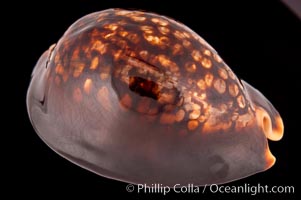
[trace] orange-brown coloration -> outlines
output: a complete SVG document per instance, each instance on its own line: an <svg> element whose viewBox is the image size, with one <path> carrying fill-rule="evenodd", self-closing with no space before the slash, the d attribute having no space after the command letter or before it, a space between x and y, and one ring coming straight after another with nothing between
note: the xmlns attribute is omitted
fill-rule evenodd
<svg viewBox="0 0 301 200"><path fill-rule="evenodd" d="M78 64L74 65L75 68L73 73L73 77L77 78L78 77L82 74L83 68L84 70L85 64L83 63L76 63Z"/></svg>
<svg viewBox="0 0 301 200"><path fill-rule="evenodd" d="M179 122L183 120L185 115L185 111L181 109L176 113L175 119L178 123Z"/></svg>
<svg viewBox="0 0 301 200"><path fill-rule="evenodd" d="M94 70L98 67L99 59L98 57L94 57L91 62L90 69L93 70Z"/></svg>
<svg viewBox="0 0 301 200"><path fill-rule="evenodd" d="M189 118L192 119L198 119L201 113L200 110L194 110L189 114Z"/></svg>
<svg viewBox="0 0 301 200"><path fill-rule="evenodd" d="M100 41L101 40L96 40L98 41L95 41L91 48L91 50L95 50L99 52L101 55L105 53L106 53L107 49L107 45ZM108 37L108 35L105 36Z"/></svg>
<svg viewBox="0 0 301 200"><path fill-rule="evenodd" d="M211 54L211 50L210 52L207 48L205 51L204 49L204 55L209 56L210 58Z"/></svg>
<svg viewBox="0 0 301 200"><path fill-rule="evenodd" d="M281 117L266 98L243 80L239 80L217 53L206 41L184 25L166 17L147 12L110 9L84 17L71 26L56 45L52 45L39 61L34 72L27 98L30 118L39 134L52 148L74 162L100 174L134 183L152 183L158 180L167 185L192 183L199 185L222 183L241 178L271 167L275 161L267 146L267 138L271 140L280 140L283 135L283 123ZM71 151L65 144L73 146ZM187 166L183 168L183 162L187 162ZM135 172L143 170L143 175Z"/></svg>
<svg viewBox="0 0 301 200"><path fill-rule="evenodd" d="M236 97L238 95L239 91L238 86L235 84L230 84L229 87L229 92L231 96Z"/></svg>
<svg viewBox="0 0 301 200"><path fill-rule="evenodd" d="M213 81L213 77L214 78L212 74L209 73L205 75L205 81L206 85L210 87Z"/></svg>
<svg viewBox="0 0 301 200"><path fill-rule="evenodd" d="M194 60L196 61L200 61L202 58L202 57L201 53L197 50L193 50L191 54Z"/></svg>
<svg viewBox="0 0 301 200"><path fill-rule="evenodd" d="M244 108L245 106L245 97L244 99L243 95L241 95L237 97L237 100L239 107Z"/></svg>
<svg viewBox="0 0 301 200"><path fill-rule="evenodd" d="M84 84L83 88L86 94L90 94L92 87L92 79L89 78L85 80L87 81L84 82Z"/></svg>
<svg viewBox="0 0 301 200"><path fill-rule="evenodd" d="M169 34L170 31L167 27L161 26L157 28L159 29L158 30L163 34L165 34L163 35Z"/></svg>
<svg viewBox="0 0 301 200"><path fill-rule="evenodd" d="M192 73L196 71L197 68L195 63L187 63L186 62L185 67L187 71Z"/></svg>
<svg viewBox="0 0 301 200"><path fill-rule="evenodd" d="M182 50L182 46L179 44L175 44L172 51L172 54L175 55L181 54Z"/></svg>
<svg viewBox="0 0 301 200"><path fill-rule="evenodd" d="M200 79L199 81L198 79L197 85L201 90L205 90L206 88L206 84L204 80Z"/></svg>
<svg viewBox="0 0 301 200"><path fill-rule="evenodd" d="M189 131L191 131L195 130L198 126L199 124L197 120L191 120L189 121L188 122L187 127Z"/></svg>
<svg viewBox="0 0 301 200"><path fill-rule="evenodd" d="M169 23L165 20L160 18L152 18L151 21L161 26L167 26L168 24Z"/></svg>
<svg viewBox="0 0 301 200"><path fill-rule="evenodd" d="M207 58L203 58L201 62L201 63L203 67L208 69L211 68L212 64L211 60Z"/></svg>
<svg viewBox="0 0 301 200"><path fill-rule="evenodd" d="M224 68L220 68L218 71L219 76L224 79L226 80L228 78L228 74L226 70Z"/></svg>

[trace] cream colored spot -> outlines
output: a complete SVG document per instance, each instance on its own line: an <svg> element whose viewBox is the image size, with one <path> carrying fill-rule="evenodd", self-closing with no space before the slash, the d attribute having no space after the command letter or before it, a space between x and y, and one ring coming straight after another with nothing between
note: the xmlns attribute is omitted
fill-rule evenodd
<svg viewBox="0 0 301 200"><path fill-rule="evenodd" d="M171 71L174 72L179 70L178 65L177 67L176 63L172 62L169 58L164 55L158 55L158 59L160 63L162 66L170 68Z"/></svg>
<svg viewBox="0 0 301 200"><path fill-rule="evenodd" d="M139 54L140 55L142 59L147 60L148 56L148 51L144 50L142 51L140 51Z"/></svg>
<svg viewBox="0 0 301 200"><path fill-rule="evenodd" d="M206 84L204 80L202 79L201 79L197 82L197 86L202 90L205 90L206 88Z"/></svg>
<svg viewBox="0 0 301 200"><path fill-rule="evenodd" d="M115 11L115 14L118 15L126 15L130 13L132 11L122 10L119 10Z"/></svg>
<svg viewBox="0 0 301 200"><path fill-rule="evenodd" d="M159 26L158 29L161 33L165 35L169 33L170 31L167 27L161 26Z"/></svg>
<svg viewBox="0 0 301 200"><path fill-rule="evenodd" d="M126 37L129 33L126 31L119 31L119 35L123 37Z"/></svg>
<svg viewBox="0 0 301 200"><path fill-rule="evenodd" d="M150 44L155 45L164 45L168 42L168 38L166 37L161 37L161 38L157 36L146 34L143 35L145 40L147 40Z"/></svg>
<svg viewBox="0 0 301 200"><path fill-rule="evenodd" d="M219 68L218 73L221 78L226 79L228 78L228 74L226 70L223 68Z"/></svg>
<svg viewBox="0 0 301 200"><path fill-rule="evenodd" d="M221 63L222 61L222 60L218 54L214 54L213 57L214 58L216 62Z"/></svg>
<svg viewBox="0 0 301 200"><path fill-rule="evenodd" d="M182 51L182 46L179 44L175 44L173 50L172 54L175 55L180 54Z"/></svg>
<svg viewBox="0 0 301 200"><path fill-rule="evenodd" d="M220 79L216 79L214 82L214 85L213 85L216 90L221 94L225 92L226 88L226 84L224 80Z"/></svg>
<svg viewBox="0 0 301 200"><path fill-rule="evenodd" d="M211 51L210 51L206 49L205 51L204 49L204 55L209 56L210 58L211 55Z"/></svg>
<svg viewBox="0 0 301 200"><path fill-rule="evenodd" d="M198 119L201 113L200 110L194 110L189 114L189 118L192 119Z"/></svg>
<svg viewBox="0 0 301 200"><path fill-rule="evenodd" d="M131 16L130 18L134 21L138 22L142 22L146 20L146 17L140 16Z"/></svg>
<svg viewBox="0 0 301 200"><path fill-rule="evenodd" d="M109 33L103 36L105 39L108 39L116 34L116 32L112 32L114 33Z"/></svg>
<svg viewBox="0 0 301 200"><path fill-rule="evenodd" d="M93 58L91 62L90 67L91 70L94 70L98 67L99 59L97 56Z"/></svg>
<svg viewBox="0 0 301 200"><path fill-rule="evenodd" d="M160 44L158 45L165 46L169 44L169 38L164 36L162 37L160 37Z"/></svg>
<svg viewBox="0 0 301 200"><path fill-rule="evenodd" d="M100 76L101 80L105 80L109 78L109 74L107 73L100 73Z"/></svg>
<svg viewBox="0 0 301 200"><path fill-rule="evenodd" d="M140 41L139 40L138 34L134 33L131 33L127 35L126 38L132 42L136 44Z"/></svg>
<svg viewBox="0 0 301 200"><path fill-rule="evenodd" d="M193 95L198 101L201 100L207 99L206 98L206 93L202 93L198 94L197 92L194 92ZM206 88L206 87L205 86L205 88Z"/></svg>
<svg viewBox="0 0 301 200"><path fill-rule="evenodd" d="M74 66L75 68L73 73L73 77L77 78L78 77L80 76L85 66L85 64L83 63L79 63Z"/></svg>
<svg viewBox="0 0 301 200"><path fill-rule="evenodd" d="M212 64L211 60L207 58L203 58L201 62L201 63L203 67L208 69L211 68Z"/></svg>
<svg viewBox="0 0 301 200"><path fill-rule="evenodd" d="M212 85L213 79L214 78L212 74L209 73L205 75L205 79L206 85L210 87Z"/></svg>
<svg viewBox="0 0 301 200"><path fill-rule="evenodd" d="M181 40L186 38L185 34L184 34L181 32L177 30L173 33L174 35L177 39Z"/></svg>
<svg viewBox="0 0 301 200"><path fill-rule="evenodd" d="M187 48L189 48L191 46L191 42L187 41L189 40L184 40L183 42L183 46Z"/></svg>
<svg viewBox="0 0 301 200"><path fill-rule="evenodd" d="M107 49L107 45L103 43L99 40L97 40L97 42L96 40L91 48L91 50L95 50L99 52L101 55L105 53L106 53Z"/></svg>
<svg viewBox="0 0 301 200"><path fill-rule="evenodd" d="M240 108L244 108L246 104L245 103L245 97L244 99L243 95L239 95L237 98L237 101Z"/></svg>
<svg viewBox="0 0 301 200"><path fill-rule="evenodd" d="M190 38L191 35L188 33L184 31L182 32L183 34L186 38Z"/></svg>
<svg viewBox="0 0 301 200"><path fill-rule="evenodd" d="M151 21L161 26L167 26L168 25L168 21L160 18L152 18Z"/></svg>
<svg viewBox="0 0 301 200"><path fill-rule="evenodd" d="M76 88L75 90L74 88L73 95L73 99L78 103L82 101L82 93L80 88Z"/></svg>
<svg viewBox="0 0 301 200"><path fill-rule="evenodd" d="M150 26L141 26L141 28L140 28L144 33L148 34L152 34L153 32L153 28Z"/></svg>
<svg viewBox="0 0 301 200"><path fill-rule="evenodd" d="M196 129L197 128L199 123L198 122L197 120L190 120L187 125L188 130L192 131Z"/></svg>
<svg viewBox="0 0 301 200"><path fill-rule="evenodd" d="M193 50L191 54L194 60L196 61L200 61L202 57L201 53L199 51L195 50Z"/></svg>
<svg viewBox="0 0 301 200"><path fill-rule="evenodd" d="M84 87L83 88L86 94L90 94L92 87L92 81L89 77L88 80L87 78L84 84Z"/></svg>
<svg viewBox="0 0 301 200"><path fill-rule="evenodd" d="M196 64L190 62L185 64L185 68L187 71L192 73L196 71L197 67L196 68Z"/></svg>
<svg viewBox="0 0 301 200"><path fill-rule="evenodd" d="M235 84L230 84L229 87L229 92L231 96L236 97L238 95L239 91L238 86Z"/></svg>
<svg viewBox="0 0 301 200"><path fill-rule="evenodd" d="M157 101L158 101L158 102L163 104L164 103L173 103L175 99L175 96L171 94L167 93L162 93L159 97Z"/></svg>
<svg viewBox="0 0 301 200"><path fill-rule="evenodd" d="M115 31L118 27L118 25L116 24L108 24L103 26L105 27L103 28L108 29L112 31Z"/></svg>
<svg viewBox="0 0 301 200"><path fill-rule="evenodd" d="M183 120L185 115L185 111L181 109L178 111L177 112L175 118L176 121L179 122Z"/></svg>

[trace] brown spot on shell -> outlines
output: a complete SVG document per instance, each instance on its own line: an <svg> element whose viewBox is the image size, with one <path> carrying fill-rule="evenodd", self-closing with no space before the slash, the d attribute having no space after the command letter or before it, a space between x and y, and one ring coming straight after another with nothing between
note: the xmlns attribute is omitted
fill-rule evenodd
<svg viewBox="0 0 301 200"><path fill-rule="evenodd" d="M210 58L211 55L211 51L210 51L206 49L205 51L204 49L204 55L209 56Z"/></svg>
<svg viewBox="0 0 301 200"><path fill-rule="evenodd" d="M183 120L185 115L185 111L181 109L177 111L175 118L176 121L179 122Z"/></svg>
<svg viewBox="0 0 301 200"><path fill-rule="evenodd" d="M239 91L238 86L235 84L230 84L229 87L229 92L231 96L236 97L238 95Z"/></svg>
<svg viewBox="0 0 301 200"><path fill-rule="evenodd" d="M218 78L218 79L215 80L213 85L214 87L217 91L218 92L221 94L225 92L226 88L226 84L224 80Z"/></svg>
<svg viewBox="0 0 301 200"><path fill-rule="evenodd" d="M214 78L212 74L209 73L205 75L205 81L206 85L210 87L212 84Z"/></svg>
<svg viewBox="0 0 301 200"><path fill-rule="evenodd" d="M198 127L199 123L197 120L190 120L189 122L188 120L187 127L189 131L193 131L194 130Z"/></svg>
<svg viewBox="0 0 301 200"><path fill-rule="evenodd" d="M167 27L161 26L159 26L158 29L160 32L161 33L165 35L169 33L170 31Z"/></svg>
<svg viewBox="0 0 301 200"><path fill-rule="evenodd" d="M196 71L197 68L195 63L189 62L185 64L185 68L188 72L192 73Z"/></svg>
<svg viewBox="0 0 301 200"><path fill-rule="evenodd" d="M206 84L204 80L202 79L201 79L197 82L197 86L202 90L205 90L206 88Z"/></svg>
<svg viewBox="0 0 301 200"><path fill-rule="evenodd" d="M228 75L227 71L223 68L219 68L218 73L220 77L226 80L227 78L228 80Z"/></svg>
<svg viewBox="0 0 301 200"><path fill-rule="evenodd" d="M161 26L167 26L168 25L168 21L160 18L152 18L151 20L152 22L157 24Z"/></svg>
<svg viewBox="0 0 301 200"><path fill-rule="evenodd" d="M202 57L201 53L197 50L193 50L191 54L194 60L196 61L200 61L202 58Z"/></svg>
<svg viewBox="0 0 301 200"><path fill-rule="evenodd" d="M92 60L90 65L90 69L93 70L94 70L98 67L99 59L96 55Z"/></svg>
<svg viewBox="0 0 301 200"><path fill-rule="evenodd" d="M203 58L201 62L201 63L203 67L208 69L211 68L212 64L211 60L207 58Z"/></svg>
<svg viewBox="0 0 301 200"><path fill-rule="evenodd" d="M83 88L86 94L90 94L92 87L92 81L89 77L88 80L87 78L84 84Z"/></svg>
<svg viewBox="0 0 301 200"><path fill-rule="evenodd" d="M246 104L245 101L245 97L244 99L243 95L240 95L237 97L237 101L240 108L244 108Z"/></svg>

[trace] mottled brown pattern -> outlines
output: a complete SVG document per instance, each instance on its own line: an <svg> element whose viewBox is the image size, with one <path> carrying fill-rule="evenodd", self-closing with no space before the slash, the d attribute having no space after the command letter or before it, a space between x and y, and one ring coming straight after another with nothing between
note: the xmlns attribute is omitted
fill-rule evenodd
<svg viewBox="0 0 301 200"><path fill-rule="evenodd" d="M211 117L219 119L216 123L234 123L228 128L235 127L235 122L229 117L238 113L242 115L248 113L252 115L248 107L242 106L243 100L248 104L246 97L242 89L237 86L239 83L231 71L212 48L194 32L178 22L155 14L136 11L124 12L114 10L110 10L100 14L95 13L77 21L65 34L54 51L56 57L50 65L55 66L55 72L50 74L65 81L56 81L59 88L74 82L69 90L75 90L81 85L85 86L84 80L90 79L94 82L111 81L120 100L126 95L131 99L131 105L121 104L129 109L140 112L139 105L144 101L142 97L150 97L148 108L152 113L144 109L143 113L156 114L158 122L164 124L166 115L172 118L176 119L176 113L184 107L185 117L181 120L169 120L168 124L177 123L187 123L188 130L194 130L201 127ZM199 122L189 121L191 115L196 116L195 113L199 113ZM190 109L194 104L199 105L199 109ZM221 112L221 106L225 106L226 112ZM172 109L164 109L173 105ZM239 99L235 99L239 92ZM192 123L194 128L190 128Z"/></svg>
<svg viewBox="0 0 301 200"><path fill-rule="evenodd" d="M73 24L66 32L56 45L52 45L41 57L34 69L27 96L27 108L32 123L39 136L53 149L65 158L89 170L101 175L126 182L147 184L160 183L164 185L187 184L201 185L223 183L242 178L267 169L276 162L268 147L267 139L280 140L283 134L283 124L280 115L268 100L257 90L244 81L239 80L217 53L205 40L184 25L169 18L156 14L138 11L129 11L117 9L110 9L85 16Z"/></svg>

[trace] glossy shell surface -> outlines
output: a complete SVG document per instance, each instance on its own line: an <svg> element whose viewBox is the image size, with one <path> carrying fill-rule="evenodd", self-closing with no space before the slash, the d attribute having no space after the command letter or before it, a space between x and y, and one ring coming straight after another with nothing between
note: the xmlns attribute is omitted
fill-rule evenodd
<svg viewBox="0 0 301 200"><path fill-rule="evenodd" d="M27 97L28 112L32 123L39 136L57 153L80 166L103 176L132 183L159 183L168 185L192 183L198 185L227 182L242 178L267 169L274 165L275 159L268 147L267 139L280 140L283 133L283 124L280 116L270 102L258 91L244 81L240 81L212 47L202 38L186 26L167 17L147 12L110 9L87 15L75 22L66 32L57 44L51 46L41 57L34 69Z"/></svg>

